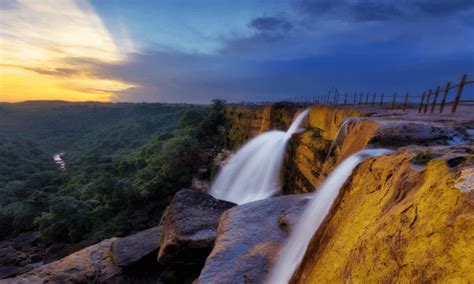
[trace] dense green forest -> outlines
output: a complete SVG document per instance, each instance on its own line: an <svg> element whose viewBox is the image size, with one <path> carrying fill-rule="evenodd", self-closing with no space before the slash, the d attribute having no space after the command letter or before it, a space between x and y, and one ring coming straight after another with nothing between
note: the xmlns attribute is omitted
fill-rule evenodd
<svg viewBox="0 0 474 284"><path fill-rule="evenodd" d="M224 145L225 105L217 100L212 106L157 104L128 104L41 102L30 102L14 104L0 104L0 238L8 238L25 231L38 230L46 242L76 242L86 239L101 239L146 228L157 224L162 212L175 192L181 188L189 185L199 168L210 167L209 155L202 154L217 151ZM60 152L65 153L66 170L62 170L54 163L52 155Z"/></svg>

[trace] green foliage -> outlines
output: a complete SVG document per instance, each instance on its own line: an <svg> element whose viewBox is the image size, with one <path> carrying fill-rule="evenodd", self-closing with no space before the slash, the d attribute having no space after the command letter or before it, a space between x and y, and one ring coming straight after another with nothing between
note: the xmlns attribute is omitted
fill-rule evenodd
<svg viewBox="0 0 474 284"><path fill-rule="evenodd" d="M39 229L44 240L51 242L77 242L84 239L100 239L123 234L144 226L150 221L158 219L174 193L183 187L189 186L192 178L199 168L209 166L200 153L205 149L219 150L225 143L225 104L221 101L214 101L212 107L203 106L151 104L110 104L88 103L83 104L63 103L42 104L32 103L5 105L0 109L0 116L9 118L0 122L0 239L25 231ZM66 171L59 170L52 159L52 154L65 151Z"/></svg>

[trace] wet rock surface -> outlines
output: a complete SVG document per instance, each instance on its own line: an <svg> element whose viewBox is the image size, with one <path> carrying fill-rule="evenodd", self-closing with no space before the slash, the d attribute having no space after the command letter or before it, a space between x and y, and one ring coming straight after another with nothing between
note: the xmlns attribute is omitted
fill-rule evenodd
<svg viewBox="0 0 474 284"><path fill-rule="evenodd" d="M356 169L342 191L326 220L311 241L302 265L292 281L296 283L373 282L449 282L458 283L474 281L474 250L471 244L474 239L474 196L464 188L474 188L474 183L467 177L474 166L474 145L469 145L427 147L412 146L400 149L396 154L367 160ZM463 187L458 187L459 182L463 183Z"/></svg>
<svg viewBox="0 0 474 284"><path fill-rule="evenodd" d="M383 113L370 113L362 111L355 111L348 108L314 107L310 111L308 129L300 135L295 135L291 140L285 165L283 189L285 193L302 193L314 191L334 168L339 163L353 154L368 147L381 147L393 149L410 145L425 146L429 147L439 145L457 145L469 143L470 139L468 132L469 128L474 122L471 118L462 119L458 117L444 117L441 121L434 118L423 120L423 116L417 116L410 113Z"/></svg>
<svg viewBox="0 0 474 284"><path fill-rule="evenodd" d="M183 189L176 194L163 215L161 224L162 228L161 232L162 236L161 246L158 257L159 264L165 266L169 277L168 281L175 281L180 282L188 279L192 279L197 276L213 246L216 235L217 226L222 213L235 205L229 202L216 199L205 193L190 189ZM181 272L186 270L186 274Z"/></svg>
<svg viewBox="0 0 474 284"><path fill-rule="evenodd" d="M396 147L406 146L412 144L428 146L454 144L461 143L465 137L456 131L451 127L437 123L429 123L402 121L377 121L380 127L371 140L371 142L381 146L398 146Z"/></svg>
<svg viewBox="0 0 474 284"><path fill-rule="evenodd" d="M305 195L283 196L254 202L235 207L225 212L221 218L218 229L218 234L213 249L196 283L262 283L271 267L282 244L286 239L290 230L297 220L309 200L309 196Z"/></svg>
<svg viewBox="0 0 474 284"><path fill-rule="evenodd" d="M154 259L159 249L159 241L160 227L159 226L122 238L112 241L111 250L112 255L115 262L118 266L122 267L139 266L141 262L145 261L147 257Z"/></svg>

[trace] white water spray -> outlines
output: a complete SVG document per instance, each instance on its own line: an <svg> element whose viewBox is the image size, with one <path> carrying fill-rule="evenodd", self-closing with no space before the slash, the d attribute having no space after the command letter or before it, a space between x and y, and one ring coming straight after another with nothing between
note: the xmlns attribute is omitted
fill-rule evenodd
<svg viewBox="0 0 474 284"><path fill-rule="evenodd" d="M330 146L329 150L325 159L325 161L327 161L332 153L336 145L342 145L346 136L348 135L348 125L357 119L352 117L350 118L345 119L339 128L333 141Z"/></svg>
<svg viewBox="0 0 474 284"><path fill-rule="evenodd" d="M223 168L218 175L211 188L210 194L216 198L240 204L246 203L271 197L281 191L281 187L279 178L280 170L284 157L285 149L288 142L292 135L298 131L303 120L308 114L309 110L305 110L296 117L287 132L279 131L270 131L262 134L251 140L238 151Z"/></svg>
<svg viewBox="0 0 474 284"><path fill-rule="evenodd" d="M279 258L273 267L266 282L273 284L288 283L303 258L310 240L324 220L338 195L340 190L356 166L367 158L391 153L391 150L381 149L368 149L360 151L346 159L339 165L336 168L313 195L312 201L308 204L300 220L297 224L279 255Z"/></svg>

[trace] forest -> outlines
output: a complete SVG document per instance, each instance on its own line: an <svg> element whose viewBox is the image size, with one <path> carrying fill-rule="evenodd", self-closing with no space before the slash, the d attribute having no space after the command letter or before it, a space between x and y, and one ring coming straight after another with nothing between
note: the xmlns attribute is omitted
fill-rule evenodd
<svg viewBox="0 0 474 284"><path fill-rule="evenodd" d="M63 242L74 243L83 240L99 240L113 236L118 236L157 225L164 209L175 192L190 185L193 176L202 168L208 168L212 174L210 157L225 145L225 103L217 100L210 106L180 104L74 103L58 101L40 102L35 101L11 104L5 103L0 104L0 240L14 237L23 232L39 230L43 241L48 243ZM55 153L64 153L65 169L61 169L52 159Z"/></svg>

